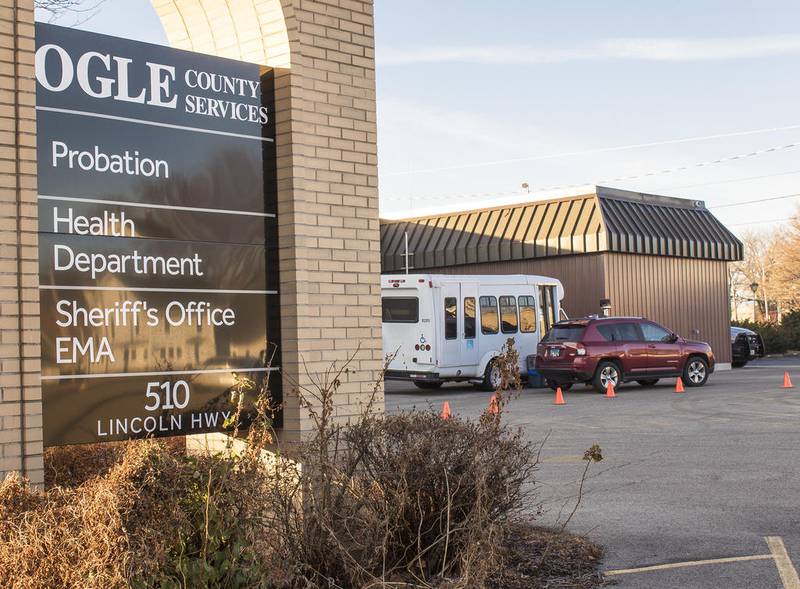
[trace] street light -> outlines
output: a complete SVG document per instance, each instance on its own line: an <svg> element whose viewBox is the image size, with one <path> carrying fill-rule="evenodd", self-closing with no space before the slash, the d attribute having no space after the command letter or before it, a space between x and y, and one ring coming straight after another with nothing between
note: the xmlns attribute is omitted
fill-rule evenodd
<svg viewBox="0 0 800 589"><path fill-rule="evenodd" d="M754 282L749 285L753 293L753 322L755 323L757 320L756 316L757 304L756 295L759 285L758 283Z"/></svg>

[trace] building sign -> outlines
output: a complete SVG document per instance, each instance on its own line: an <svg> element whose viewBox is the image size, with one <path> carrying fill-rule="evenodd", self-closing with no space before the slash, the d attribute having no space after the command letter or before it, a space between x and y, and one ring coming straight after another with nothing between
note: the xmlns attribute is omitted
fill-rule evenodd
<svg viewBox="0 0 800 589"><path fill-rule="evenodd" d="M46 446L221 431L233 408L228 398L236 372L258 381L270 373L274 391L279 384L276 362L265 365L279 336L274 103L274 75L270 68L38 23L36 45L40 280L44 441Z"/></svg>

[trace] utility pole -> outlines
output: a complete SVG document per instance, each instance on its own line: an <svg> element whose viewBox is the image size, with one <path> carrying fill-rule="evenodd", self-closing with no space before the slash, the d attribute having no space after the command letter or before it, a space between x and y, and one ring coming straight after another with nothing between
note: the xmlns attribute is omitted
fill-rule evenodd
<svg viewBox="0 0 800 589"><path fill-rule="evenodd" d="M404 231L404 245L405 251L404 255L405 259L405 273L409 275L409 270L410 266L409 261L409 257L414 254L409 253L408 238L408 233Z"/></svg>

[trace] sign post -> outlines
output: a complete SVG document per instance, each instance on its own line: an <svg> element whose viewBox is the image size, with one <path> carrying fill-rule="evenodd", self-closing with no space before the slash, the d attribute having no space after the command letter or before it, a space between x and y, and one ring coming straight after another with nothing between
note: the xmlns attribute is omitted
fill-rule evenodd
<svg viewBox="0 0 800 589"><path fill-rule="evenodd" d="M44 446L223 431L223 421L234 411L228 397L236 372L258 381L267 376L274 396L279 396L278 356L268 361L279 342L279 322L274 99L274 75L270 68L90 33L36 23L36 51L39 219L39 250Z"/></svg>

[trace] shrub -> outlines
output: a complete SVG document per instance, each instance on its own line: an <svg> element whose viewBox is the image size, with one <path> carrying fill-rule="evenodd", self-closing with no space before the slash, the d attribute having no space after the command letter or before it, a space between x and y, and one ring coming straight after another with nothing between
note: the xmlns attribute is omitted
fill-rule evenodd
<svg viewBox="0 0 800 589"><path fill-rule="evenodd" d="M432 410L416 410L383 417L368 401L361 416L348 425L336 420L333 401L349 365L326 372L313 386L295 391L314 423L313 437L282 452L265 455L262 450L272 442L271 407L263 385L254 402L245 399L255 384L240 378L233 399L239 410L231 428L236 436L242 407L254 407L255 415L244 445L231 442L223 453L188 457L173 444L148 440L95 449L93 459L68 450L54 462L53 480L68 482L65 471L75 474L75 486L54 486L44 493L34 492L15 476L0 483L0 586L38 589L48 587L198 587L288 589L387 587L437 587L453 589L503 585L505 564L519 553L507 547L519 537L522 511L528 520L538 513L531 485L539 449L501 421L508 391L497 391L495 409L477 420L443 419ZM539 554L515 583L547 570L563 571L564 566L545 566L553 542L540 534L528 542ZM499 363L507 367L517 366L510 346ZM584 568L579 571L587 587L596 581ZM575 553L594 559L598 551L582 548ZM512 368L503 383L517 382ZM87 464L95 464L99 474L93 475ZM114 453L120 456L119 463L111 464Z"/></svg>
<svg viewBox="0 0 800 589"><path fill-rule="evenodd" d="M523 486L535 465L534 448L517 433L489 420L469 421L454 418L444 421L434 411L411 411L387 417L367 417L335 434L337 450L329 454L313 441L298 454L305 468L289 495L298 498L287 502L287 494L276 491L267 495L278 502L271 506L270 527L276 531L275 553L281 554L281 560L292 564L304 580L314 586L362 587L400 581L459 579L457 586L479 587L499 563L498 547L502 543L506 521L525 506ZM329 585L327 579L336 579L336 585Z"/></svg>

